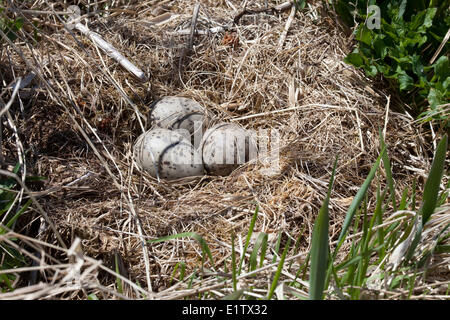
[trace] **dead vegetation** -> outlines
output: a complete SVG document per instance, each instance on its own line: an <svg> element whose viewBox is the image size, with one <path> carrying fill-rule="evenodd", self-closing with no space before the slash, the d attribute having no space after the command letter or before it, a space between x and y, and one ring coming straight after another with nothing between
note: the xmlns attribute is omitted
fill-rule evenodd
<svg viewBox="0 0 450 320"><path fill-rule="evenodd" d="M292 270L304 259L309 248L313 222L325 195L336 154L339 160L330 207L331 241L336 240L347 207L366 177L380 150L379 131L384 133L399 190L411 185L414 178L422 186L429 166L429 150L419 126L407 115L395 112L399 106L359 72L342 62L352 43L331 17L323 15L320 2L314 2L290 20L291 10L263 10L265 1L201 1L194 36L190 37L194 1L148 1L116 1L107 9L85 1L71 1L87 13L88 28L98 33L146 73L148 81L138 81L78 31L65 29L60 19L50 11L65 11L62 1L36 1L21 12L26 22L14 45L3 46L0 57L2 100L7 101L13 91L7 87L19 77L25 77L33 71L36 75L29 86L20 91L21 99L10 108L25 155L27 174L46 177L46 181L34 187L35 197L56 227L65 245L76 253L67 252L45 220L38 218L37 208L30 212L20 232L30 252L39 251L44 255L38 279L45 282L17 290L3 297L80 299L94 293L103 298L140 298L175 299L221 288L215 277L196 278L190 290L184 282L171 282L171 275L177 262L186 262L186 275L198 272L201 262L201 249L196 242L188 238L150 244L146 240L183 232L195 232L203 236L211 250L217 267L230 266L230 235L234 232L243 244L256 205L260 210L254 231L269 233L269 245L275 246L278 234L282 233L282 247L289 236L294 242L302 234L298 253L291 252ZM147 126L147 107L154 99L167 95L179 95L194 99L209 109L217 121L234 121L252 130L277 130L280 134L279 171L267 174L269 163L259 162L246 164L227 177L206 176L201 178L171 182L157 181L132 164L131 150L134 140ZM13 128L2 123L2 169L15 164L19 156ZM242 277L241 281L250 283L263 295L274 266L261 270L256 277ZM117 291L114 271L116 260L125 284L123 294ZM244 2L250 10L238 17ZM36 42L33 21L39 28ZM269 1L269 6L280 5L281 1ZM23 273L20 281L28 282L27 273ZM288 279L292 274L286 270L282 275Z"/></svg>

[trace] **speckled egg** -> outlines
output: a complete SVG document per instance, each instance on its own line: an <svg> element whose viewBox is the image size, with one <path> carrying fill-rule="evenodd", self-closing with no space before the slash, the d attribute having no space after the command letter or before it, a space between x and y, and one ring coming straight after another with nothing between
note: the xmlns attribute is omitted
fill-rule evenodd
<svg viewBox="0 0 450 320"><path fill-rule="evenodd" d="M152 126L157 127L164 128L172 130L176 130L187 136L189 135L191 139L191 143L197 148L200 143L202 133L205 131L209 121L208 113L206 109L194 100L182 97L171 96L167 96L153 103L150 107L149 119ZM186 133L182 133L182 130L186 130Z"/></svg>
<svg viewBox="0 0 450 320"><path fill-rule="evenodd" d="M134 146L134 156L138 165L148 172L151 176L171 180L191 176L198 176L204 173L202 162L201 155L184 136L177 132L161 128L155 128L144 133L138 137Z"/></svg>
<svg viewBox="0 0 450 320"><path fill-rule="evenodd" d="M222 123L209 128L204 135L200 147L204 166L208 174L225 176L228 175L235 169L242 164L257 157L257 144L254 136L248 131L236 124L230 123Z"/></svg>

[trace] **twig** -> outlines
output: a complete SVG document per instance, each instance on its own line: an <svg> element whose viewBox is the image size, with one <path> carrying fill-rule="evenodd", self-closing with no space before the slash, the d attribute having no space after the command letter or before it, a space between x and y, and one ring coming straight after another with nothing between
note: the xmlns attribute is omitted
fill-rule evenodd
<svg viewBox="0 0 450 320"><path fill-rule="evenodd" d="M189 38L186 46L183 50L179 59L178 68L175 64L174 67L173 73L174 79L178 79L177 80L181 79L181 75L185 59L192 50L195 31L199 12L200 4L196 4L194 8L192 17L191 22L190 30L189 34ZM175 78L176 73L177 74L179 75L179 77Z"/></svg>
<svg viewBox="0 0 450 320"><path fill-rule="evenodd" d="M0 117L9 110L9 109L14 101L18 91L20 89L21 83L22 78L19 78L15 84L15 86L12 95L10 99L6 104L2 110L0 110Z"/></svg>
<svg viewBox="0 0 450 320"><path fill-rule="evenodd" d="M292 2L288 1L283 3L279 5L268 8L256 9L249 9L245 8L240 11L234 18L233 20L234 24L238 24L239 20L245 15L250 14L255 14L264 13L273 14L282 12L287 10L291 8L292 7L296 8L294 7Z"/></svg>
<svg viewBox="0 0 450 320"><path fill-rule="evenodd" d="M385 119L383 131L383 139L386 139L386 133L388 121L389 116L390 100L390 94L387 98L386 108Z"/></svg>
<svg viewBox="0 0 450 320"><path fill-rule="evenodd" d="M225 26L216 26L218 27L214 27L204 30L198 30L197 29L196 34L201 35L206 35L212 33L218 33L226 31L228 28ZM186 35L191 33L191 29L184 29L175 31L172 32L168 32L169 35Z"/></svg>
<svg viewBox="0 0 450 320"><path fill-rule="evenodd" d="M348 108L344 108L337 106L321 104L306 104L306 105L291 107L289 108L276 110L250 115L230 119L230 121L237 121L242 120L259 117L274 114L291 111L301 109L307 107L317 106L320 107L333 109L344 110L349 110L353 111L356 109Z"/></svg>
<svg viewBox="0 0 450 320"><path fill-rule="evenodd" d="M449 28L442 42L433 56L430 61L430 64L433 64L435 60L449 39L450 37L450 28Z"/></svg>
<svg viewBox="0 0 450 320"><path fill-rule="evenodd" d="M149 24L151 25L160 26L169 22L179 17L180 15L169 13L171 12L167 12L151 19L148 21L144 21L143 23ZM142 21L139 22L142 23Z"/></svg>
<svg viewBox="0 0 450 320"><path fill-rule="evenodd" d="M281 51L286 38L288 32L294 18L296 11L296 10L295 6L291 6L291 11L286 23L285 27L280 37L278 44L278 51Z"/></svg>
<svg viewBox="0 0 450 320"><path fill-rule="evenodd" d="M132 63L125 57L115 48L109 43L104 40L99 34L89 30L87 27L80 23L75 24L75 28L89 38L109 56L121 64L125 69L131 73L141 81L146 81L147 78L142 70L137 67Z"/></svg>
<svg viewBox="0 0 450 320"><path fill-rule="evenodd" d="M191 22L191 28L188 46L188 51L191 51L193 46L194 35L196 27L199 11L200 4L196 4L193 11L193 16Z"/></svg>
<svg viewBox="0 0 450 320"><path fill-rule="evenodd" d="M179 60L179 65L178 72L180 73L182 69L184 61L186 57L191 51L193 47L193 43L196 26L198 18L200 4L196 4L193 11L193 16L192 16L188 42L186 47L183 51Z"/></svg>

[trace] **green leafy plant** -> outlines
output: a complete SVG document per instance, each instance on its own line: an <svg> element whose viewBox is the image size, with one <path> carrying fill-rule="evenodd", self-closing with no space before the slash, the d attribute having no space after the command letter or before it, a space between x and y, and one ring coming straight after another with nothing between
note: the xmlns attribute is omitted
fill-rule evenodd
<svg viewBox="0 0 450 320"><path fill-rule="evenodd" d="M13 17L9 17L6 13L5 9L1 8L0 9L0 30L12 41L14 41L17 37L17 33L23 26L24 22L23 18L19 17L15 18ZM0 45L3 41L2 37L1 36L0 39ZM1 7L2 3L0 0L0 5Z"/></svg>
<svg viewBox="0 0 450 320"><path fill-rule="evenodd" d="M296 8L297 11L299 11L305 8L306 4L306 0L294 0L294 4Z"/></svg>
<svg viewBox="0 0 450 320"><path fill-rule="evenodd" d="M368 76L373 77L380 74L389 81L393 89L397 88L405 100L411 105L413 114L426 120L436 119L448 126L448 113L439 112L441 106L450 101L450 65L448 53L450 44L446 43L444 39L450 27L450 12L448 0L402 0L376 1L338 0L332 2L336 12L347 25L355 27L354 33L357 44L353 52L348 54L344 61L350 64L363 69ZM369 28L366 21L371 18L367 14L368 5L377 5L380 10L380 28ZM443 44L439 55L435 57L436 53Z"/></svg>

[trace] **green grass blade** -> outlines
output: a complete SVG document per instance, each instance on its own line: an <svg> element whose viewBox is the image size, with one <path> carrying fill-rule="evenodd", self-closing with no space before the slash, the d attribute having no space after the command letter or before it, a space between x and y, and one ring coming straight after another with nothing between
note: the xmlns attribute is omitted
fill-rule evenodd
<svg viewBox="0 0 450 320"><path fill-rule="evenodd" d="M220 300L238 300L243 295L244 291L243 289L239 289L241 290L236 290L232 293L231 294L224 297Z"/></svg>
<svg viewBox="0 0 450 320"><path fill-rule="evenodd" d="M383 204L385 197L387 193L387 189L385 189L380 197L377 194L377 202L373 217L374 219L374 225L376 224L377 226L382 224L383 222L383 212L385 212L386 208L385 206L383 210ZM384 243L384 228L378 228L377 233L377 241L378 245L383 245ZM379 257L380 261L382 261L385 255L385 251L384 247L380 250ZM372 230L372 226L370 229Z"/></svg>
<svg viewBox="0 0 450 320"><path fill-rule="evenodd" d="M336 282L336 286L340 287L340 283L347 284L353 284L355 273L356 267L354 263L349 263L346 267L346 271L340 282ZM353 239L352 244L348 255L349 259L348 262L353 262L355 258L357 255L357 245L356 245L354 240ZM333 266L334 271L336 272L337 268ZM336 279L338 279L337 276ZM358 261L359 263L359 258Z"/></svg>
<svg viewBox="0 0 450 320"><path fill-rule="evenodd" d="M330 264L326 275L325 288L328 287L331 276L332 266L339 250L345 239L348 230L351 224L352 219L360 206L362 201L364 200L367 192L378 168L380 164L383 154L387 151L383 147L381 152L375 163L371 169L366 179L361 187L358 191L351 203L347 212L344 220L342 229L338 239L337 244L331 257Z"/></svg>
<svg viewBox="0 0 450 320"><path fill-rule="evenodd" d="M263 242L261 247L260 262L259 267L260 269L263 265L265 258L267 250L268 244L268 235L265 236L267 236Z"/></svg>
<svg viewBox="0 0 450 320"><path fill-rule="evenodd" d="M408 192L408 188L406 187L403 192L402 195L398 209L399 210L405 210L407 207Z"/></svg>
<svg viewBox="0 0 450 320"><path fill-rule="evenodd" d="M275 263L277 258L277 254L278 255L281 243L281 232L279 232L276 244L275 245L275 251L272 259L272 263Z"/></svg>
<svg viewBox="0 0 450 320"><path fill-rule="evenodd" d="M21 165L20 162L17 162L15 166L14 167L12 172L15 174L19 174L18 173Z"/></svg>
<svg viewBox="0 0 450 320"><path fill-rule="evenodd" d="M0 210L0 216L1 216L5 213L9 211L11 207L14 203L14 200L12 199L6 199L2 200L0 197L0 205L2 206Z"/></svg>
<svg viewBox="0 0 450 320"><path fill-rule="evenodd" d="M140 291L140 295L141 299L147 300L145 299L147 299L147 295L145 293L141 292ZM141 290L142 288L142 286L141 286L139 281L137 280L136 279L135 283Z"/></svg>
<svg viewBox="0 0 450 320"><path fill-rule="evenodd" d="M329 259L329 215L328 211L329 201L331 195L338 158L336 158L329 184L329 189L320 209L313 228L311 251L310 278L310 283L309 298L312 300L317 300L322 299L323 293L325 286L327 270Z"/></svg>
<svg viewBox="0 0 450 320"><path fill-rule="evenodd" d="M413 256L417 246L419 244L421 237L423 228L423 224L419 224L416 231L413 239L411 243L405 256L405 263L409 261ZM416 216L414 220L416 219L418 219L417 216ZM413 221L412 225L413 223L414 225L415 221Z"/></svg>
<svg viewBox="0 0 450 320"><path fill-rule="evenodd" d="M368 240L369 242L372 238L373 233L372 231L374 226L382 224L383 208L383 204L387 191L387 189L384 190L382 194L380 194L380 188L379 183L377 187L376 204L373 216L370 223ZM376 242L379 243L383 243L383 228L378 228L376 238ZM384 252L382 249L380 253L379 252L379 257L384 257Z"/></svg>
<svg viewBox="0 0 450 320"><path fill-rule="evenodd" d="M278 267L271 285L267 299L270 300L272 297L274 293L278 283L279 278L281 274L282 269L284 264L285 258L287 254L290 244L291 240L292 239L288 238L288 241L283 251Z"/></svg>
<svg viewBox="0 0 450 320"><path fill-rule="evenodd" d="M395 197L395 188L394 183L391 166L389 157L387 151L386 152L382 154L382 159L386 175L386 177L390 193L394 211L396 211L397 210ZM380 128L379 134L381 147L383 149L387 148L386 147L385 142Z"/></svg>
<svg viewBox="0 0 450 320"><path fill-rule="evenodd" d="M185 237L192 238L197 241L200 245L202 249L203 254L206 253L210 260L213 269L215 269L215 266L211 251L210 250L205 240L198 234L194 232L186 232L188 233L183 233L172 235L167 236L156 239L150 240L147 241L150 243L156 243ZM202 265L204 260L204 256L202 256Z"/></svg>
<svg viewBox="0 0 450 320"><path fill-rule="evenodd" d="M240 275L242 268L243 263L245 258L245 255L247 251L254 228L258 213L259 209L258 205L255 210L255 212L253 216L250 224L249 229L243 251L241 257L240 264L239 262L238 274Z"/></svg>
<svg viewBox="0 0 450 320"><path fill-rule="evenodd" d="M357 263L361 260L362 256L361 255L357 255L346 261L345 261L334 267L336 271L339 271L343 269L346 269L353 265Z"/></svg>
<svg viewBox="0 0 450 320"><path fill-rule="evenodd" d="M450 253L450 245L437 245L435 248L434 253L439 254L446 253Z"/></svg>
<svg viewBox="0 0 450 320"><path fill-rule="evenodd" d="M435 210L438 198L439 188L442 178L444 170L444 165L446 157L446 153L448 144L448 139L446 134L440 142L437 147L432 164L424 189L423 198L423 202L421 207L419 211L422 216L422 224L424 225L429 219L431 215Z"/></svg>
<svg viewBox="0 0 450 320"><path fill-rule="evenodd" d="M119 264L119 260L118 253L115 253L115 271L117 275L120 275ZM116 282L118 290L118 292L122 294L123 293L122 280L118 277L116 277Z"/></svg>
<svg viewBox="0 0 450 320"><path fill-rule="evenodd" d="M412 189L411 202L411 211L415 211L416 209L416 178L414 178L413 181Z"/></svg>
<svg viewBox="0 0 450 320"><path fill-rule="evenodd" d="M418 227L415 233L414 238L405 256L405 262L410 261L420 241L423 227L430 218L436 207L439 194L439 189L443 174L448 142L447 141L447 135L445 135L438 145L434 157L430 171L424 189L422 205L419 210L419 213L422 217L422 222Z"/></svg>
<svg viewBox="0 0 450 320"><path fill-rule="evenodd" d="M333 260L337 253L344 240L347 233L348 229L355 214L362 201L363 201L371 183L379 166L382 157L385 152L385 148L383 148L381 153L376 162L369 173L368 177L366 179L354 198L347 211L346 216L344 220L342 229L339 237L338 242L333 255Z"/></svg>
<svg viewBox="0 0 450 320"><path fill-rule="evenodd" d="M185 263L183 262L178 262L175 266L173 271L172 272L171 277L169 283L169 285L172 285L173 280L175 277L176 273L180 267L180 275L179 277L180 281L183 281L184 277L185 267Z"/></svg>
<svg viewBox="0 0 450 320"><path fill-rule="evenodd" d="M441 194L439 198L438 205L439 206L443 205L446 201L449 196L450 186L450 180L449 180L444 191Z"/></svg>
<svg viewBox="0 0 450 320"><path fill-rule="evenodd" d="M331 262L330 267L331 273L334 279L335 279L336 285L335 289L337 294L340 298L341 300L345 300L345 298L339 285L339 281L340 282L336 271L332 263Z"/></svg>
<svg viewBox="0 0 450 320"><path fill-rule="evenodd" d="M375 225L377 225L381 224L382 220L382 207L387 191L386 189L382 194L380 189L380 185L378 183L377 187L376 196L376 207L375 205L374 213L370 222L369 229L370 235L372 234L372 230Z"/></svg>
<svg viewBox="0 0 450 320"><path fill-rule="evenodd" d="M266 247L267 247L267 243L268 237L267 233L261 232L258 236L251 254L250 256L249 263L249 272L255 270L257 266L257 258L259 249L262 245L264 242Z"/></svg>
<svg viewBox="0 0 450 320"><path fill-rule="evenodd" d="M233 232L231 236L232 246L232 259L231 263L232 267L232 274L233 290L236 291L237 291L237 278L236 261L235 242L235 236Z"/></svg>
<svg viewBox="0 0 450 320"><path fill-rule="evenodd" d="M300 231L294 246L293 255L295 255L297 254L300 247L301 241L301 239L303 235L304 231L306 227L307 226L303 226L301 230ZM290 271L291 269L291 267L294 262L294 260L291 260L289 264L288 270Z"/></svg>
<svg viewBox="0 0 450 320"><path fill-rule="evenodd" d="M180 263L181 265L179 280L181 281L184 281L184 278L186 270L186 266L185 262L182 262Z"/></svg>
<svg viewBox="0 0 450 320"><path fill-rule="evenodd" d="M1 287L6 286L9 291L14 291L14 289L10 280L9 278L8 280L8 275L6 274L0 274L0 287L1 291L7 291Z"/></svg>
<svg viewBox="0 0 450 320"><path fill-rule="evenodd" d="M306 275L307 266L308 266L310 258L310 252L308 252L308 253L305 260L300 266L297 272L296 272L294 280L291 281L290 285L294 285L295 284L297 279L303 271L303 275L301 278L303 281Z"/></svg>
<svg viewBox="0 0 450 320"><path fill-rule="evenodd" d="M224 261L224 273L229 273L229 272L228 268L227 263L229 259L230 258L226 258Z"/></svg>
<svg viewBox="0 0 450 320"><path fill-rule="evenodd" d="M368 249L371 232L369 228L370 223L367 216L367 201L365 204L365 208L363 222L363 235L360 241L361 245L362 244L361 248L360 253L362 257L358 265L358 272L356 282L356 286L361 287L364 281L368 265L369 258L368 253ZM358 288L355 292L355 298L359 298L360 292Z"/></svg>
<svg viewBox="0 0 450 320"><path fill-rule="evenodd" d="M29 199L21 209L10 219L6 225L9 228L11 228L12 224L23 214L32 202L32 199Z"/></svg>
<svg viewBox="0 0 450 320"><path fill-rule="evenodd" d="M89 299L87 300L99 300L99 298L93 293L91 294L89 294L87 298Z"/></svg>
<svg viewBox="0 0 450 320"><path fill-rule="evenodd" d="M358 231L361 213L362 210L360 209L361 210L357 210L356 215L354 218L353 233L357 233Z"/></svg>
<svg viewBox="0 0 450 320"><path fill-rule="evenodd" d="M194 270L191 276L190 276L187 288L190 289L192 288L192 284L194 279L196 278L197 274L197 269L194 269Z"/></svg>

